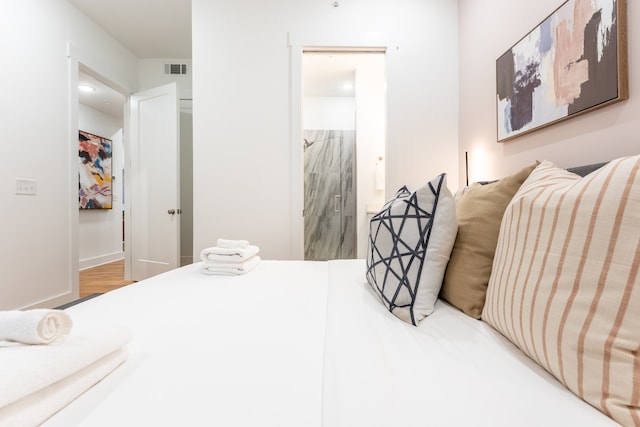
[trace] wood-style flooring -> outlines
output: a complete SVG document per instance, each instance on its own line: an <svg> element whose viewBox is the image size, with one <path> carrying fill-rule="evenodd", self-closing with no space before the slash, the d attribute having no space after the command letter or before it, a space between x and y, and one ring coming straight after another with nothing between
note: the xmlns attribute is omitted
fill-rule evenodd
<svg viewBox="0 0 640 427"><path fill-rule="evenodd" d="M104 293L125 286L134 282L124 280L124 260L120 260L92 268L80 271L79 286L80 298L99 293Z"/></svg>

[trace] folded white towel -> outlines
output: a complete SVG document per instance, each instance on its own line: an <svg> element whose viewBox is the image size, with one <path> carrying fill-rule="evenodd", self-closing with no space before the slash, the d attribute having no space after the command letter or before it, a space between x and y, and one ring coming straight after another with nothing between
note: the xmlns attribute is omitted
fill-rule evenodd
<svg viewBox="0 0 640 427"><path fill-rule="evenodd" d="M32 309L34 310L14 311L0 311L0 340L5 341L13 341L25 344L57 344L64 340L71 330L72 326L72 322L67 313L61 310L43 309Z"/></svg>
<svg viewBox="0 0 640 427"><path fill-rule="evenodd" d="M64 378L34 392L5 406L0 408L0 426L34 426L39 425L98 383L126 361L128 356L128 351L127 347L122 347L91 364Z"/></svg>
<svg viewBox="0 0 640 427"><path fill-rule="evenodd" d="M6 346L0 346L0 425L4 426L7 419L15 419L22 412L19 408L30 410L27 404L25 409L24 403L31 401L35 396L38 400L43 397L40 393L45 389L53 393L68 380L75 382L79 375L83 377L92 371L91 376L92 380L80 382L84 389L74 387L74 393L64 393L66 400L60 400L64 395L58 395L47 405L39 410L39 422L18 425L37 425L73 400L80 394L107 374L125 359L121 357L127 353L118 352L131 340L131 334L127 328L117 325L77 324L64 342L56 346L38 345L18 345L14 343L6 343ZM108 362L106 366L96 365L95 371L90 366L101 360ZM115 360L107 356L112 354L120 354Z"/></svg>
<svg viewBox="0 0 640 427"><path fill-rule="evenodd" d="M222 239L218 239L217 242L217 246L221 248L233 248L242 249L247 248L250 244L248 240L238 240Z"/></svg>
<svg viewBox="0 0 640 427"><path fill-rule="evenodd" d="M249 272L255 268L261 260L257 255L243 262L232 262L228 263L220 262L207 262L203 263L202 272L203 274L214 275L243 275Z"/></svg>
<svg viewBox="0 0 640 427"><path fill-rule="evenodd" d="M241 262L249 259L259 253L259 248L254 245L250 245L246 248L230 248L212 247L203 249L201 253L201 259L204 261L239 262Z"/></svg>

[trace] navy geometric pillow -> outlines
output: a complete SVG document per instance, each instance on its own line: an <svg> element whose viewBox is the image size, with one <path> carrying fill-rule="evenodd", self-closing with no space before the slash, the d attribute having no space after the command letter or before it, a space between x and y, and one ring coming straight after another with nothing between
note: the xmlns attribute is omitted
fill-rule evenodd
<svg viewBox="0 0 640 427"><path fill-rule="evenodd" d="M413 193L403 186L390 201L386 203L380 212L373 216L370 222L370 231L367 254L367 280L389 311L404 321L415 325L432 312L439 293L447 263L458 231L453 197L446 184L446 174L441 174Z"/></svg>

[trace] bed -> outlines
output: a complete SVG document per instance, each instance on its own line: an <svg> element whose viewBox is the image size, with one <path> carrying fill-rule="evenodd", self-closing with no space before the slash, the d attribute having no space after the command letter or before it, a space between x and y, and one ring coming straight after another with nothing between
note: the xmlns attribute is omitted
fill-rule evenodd
<svg viewBox="0 0 640 427"><path fill-rule="evenodd" d="M197 263L97 297L67 309L76 324L98 317L117 320L132 330L128 361L46 422L44 426L137 426L141 425L240 426L382 426L409 424L444 426L478 425L503 426L578 425L601 426L617 425L574 395L494 330L441 301L433 314L415 328L400 321L383 308L366 282L364 259L322 262L296 261L263 261L249 274L237 277L203 276Z"/></svg>
<svg viewBox="0 0 640 427"><path fill-rule="evenodd" d="M591 426L640 425L640 341L637 334L640 292L640 156L613 161L582 179L545 161L524 169L516 175L471 189L455 202L457 226L453 248L434 241L436 232L430 228L430 245L450 253L435 258L445 276L438 276L427 314L419 318L407 306L387 295L396 261L390 262L384 275L376 276L374 251L384 259L385 240L371 237L368 260L298 261L261 261L246 274L227 276L205 274L200 262L147 279L67 308L76 330L94 322L116 323L130 332L126 360L93 386L44 421L43 426L282 426L329 427L426 425L433 426ZM481 268L463 249L472 247L470 240L459 246L468 231L479 225L483 232L493 227L494 249ZM497 192L504 201L504 215L487 214L475 198L495 210ZM446 188L443 175L425 187L429 195ZM416 205L424 202L403 190L394 199ZM431 203L431 219L442 214L443 200ZM469 286L484 273L482 293ZM466 268L474 264L463 281L455 265ZM477 293L483 306L469 305L469 297ZM402 234L392 244L407 244L409 238ZM463 209L473 201L471 218ZM381 210L391 212L395 205L390 202ZM513 191L505 199L502 184ZM488 236L480 234L479 242L485 244ZM420 268L431 260L425 255ZM427 227L439 226L435 218ZM407 289L399 288L394 298Z"/></svg>

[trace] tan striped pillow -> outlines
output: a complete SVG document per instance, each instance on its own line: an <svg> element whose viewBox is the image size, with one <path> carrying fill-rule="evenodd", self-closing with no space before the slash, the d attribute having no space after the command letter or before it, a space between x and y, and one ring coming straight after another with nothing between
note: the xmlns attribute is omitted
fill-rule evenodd
<svg viewBox="0 0 640 427"><path fill-rule="evenodd" d="M583 178L544 162L534 170L513 198L504 214L482 317L580 397L623 425L640 425L640 179L640 156L614 160L599 170Z"/></svg>

